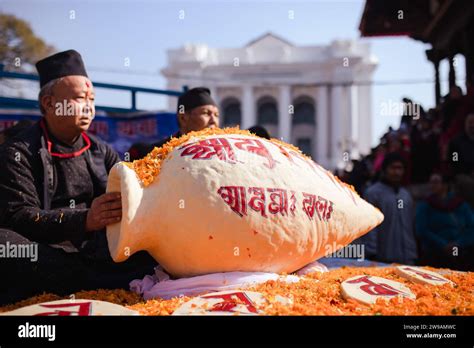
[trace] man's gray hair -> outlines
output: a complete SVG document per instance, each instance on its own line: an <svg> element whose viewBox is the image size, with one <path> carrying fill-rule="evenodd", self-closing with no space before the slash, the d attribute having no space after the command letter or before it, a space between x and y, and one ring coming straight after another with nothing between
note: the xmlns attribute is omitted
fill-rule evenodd
<svg viewBox="0 0 474 348"><path fill-rule="evenodd" d="M39 107L42 115L44 115L45 111L42 105L41 99L45 96L52 96L53 94L53 90L56 84L62 80L64 78L60 78L54 79L45 84L40 90L38 95Z"/></svg>

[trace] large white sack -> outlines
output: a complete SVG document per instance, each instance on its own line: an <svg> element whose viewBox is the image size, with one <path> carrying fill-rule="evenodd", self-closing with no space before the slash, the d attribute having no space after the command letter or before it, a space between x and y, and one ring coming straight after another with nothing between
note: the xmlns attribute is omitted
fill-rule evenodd
<svg viewBox="0 0 474 348"><path fill-rule="evenodd" d="M200 132L193 132L177 139L173 139L161 148L156 148L143 159L132 163L120 162L110 171L107 192L121 191L123 212L122 222L106 227L110 252L116 262L124 261L136 251L147 250L166 271L179 278L210 273L233 271L292 272L321 257L337 250L369 231L382 222L383 216L380 211L359 197L351 187L341 182L329 172L299 152L297 148L276 140L267 140L237 129L208 129Z"/></svg>

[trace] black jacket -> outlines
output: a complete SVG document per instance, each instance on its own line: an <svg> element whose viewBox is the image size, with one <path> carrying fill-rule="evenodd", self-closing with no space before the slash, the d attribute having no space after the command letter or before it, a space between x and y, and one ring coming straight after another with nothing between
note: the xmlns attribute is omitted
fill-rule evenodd
<svg viewBox="0 0 474 348"><path fill-rule="evenodd" d="M160 147L167 143L167 142L171 140L171 138L178 138L182 136L182 133L179 131L174 134L173 135L159 141L151 145L151 149L150 151L155 147Z"/></svg>
<svg viewBox="0 0 474 348"><path fill-rule="evenodd" d="M457 153L457 161L451 161L451 165L455 175L460 174L466 174L470 175L474 170L474 140L469 138L465 131L462 134L453 139L449 145L449 155L451 158L454 153Z"/></svg>
<svg viewBox="0 0 474 348"><path fill-rule="evenodd" d="M140 143L134 143L128 151L130 154L130 159L131 161L140 159L144 157L156 147L160 147L162 146L169 141L172 137L177 138L181 136L182 134L179 130L178 132L155 143L150 144Z"/></svg>
<svg viewBox="0 0 474 348"><path fill-rule="evenodd" d="M38 122L0 146L0 209L0 226L14 230L32 241L51 244L69 241L78 247L86 238L85 226L88 208L72 208L68 207L51 209L51 202L55 194L57 175L54 162L46 147L46 141ZM120 160L117 154L110 147L93 136L88 134L91 141L91 146L84 154L94 187L94 198L105 192L108 173L114 164Z"/></svg>

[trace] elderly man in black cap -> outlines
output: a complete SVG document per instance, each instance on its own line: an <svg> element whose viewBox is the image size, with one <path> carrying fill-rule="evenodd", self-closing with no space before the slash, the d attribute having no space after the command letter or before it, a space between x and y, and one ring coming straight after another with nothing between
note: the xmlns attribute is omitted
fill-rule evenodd
<svg viewBox="0 0 474 348"><path fill-rule="evenodd" d="M187 91L178 98L177 115L177 119L179 128L178 132L172 135L172 137L178 137L192 131L198 131L207 128L211 128L218 127L219 119L219 111L216 103L211 96L210 89L203 87L197 87ZM172 138L168 137L158 142L150 145L141 143L134 144L129 151L132 160L142 158L155 147L160 147Z"/></svg>
<svg viewBox="0 0 474 348"><path fill-rule="evenodd" d="M141 254L122 264L115 264L109 254L105 233L105 226L120 221L122 212L120 193L105 193L108 172L119 159L118 155L106 144L86 133L94 116L94 88L88 77L80 54L72 49L46 58L36 64L40 77L39 105L43 116L40 121L3 144L0 154L1 169L0 174L0 256L4 255L0 262L0 273L2 277L0 288L0 304L11 302L46 291L63 295L83 289L128 287L129 280L151 273L156 262L147 254ZM31 250L29 258L17 256L20 249Z"/></svg>

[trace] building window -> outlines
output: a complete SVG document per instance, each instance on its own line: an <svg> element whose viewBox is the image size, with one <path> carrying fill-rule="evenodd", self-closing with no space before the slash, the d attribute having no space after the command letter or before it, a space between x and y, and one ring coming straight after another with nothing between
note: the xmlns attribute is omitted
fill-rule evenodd
<svg viewBox="0 0 474 348"><path fill-rule="evenodd" d="M306 124L315 125L315 107L312 98L304 96L299 98L294 101L294 107L295 107L294 111L293 120L292 122L294 125L299 124Z"/></svg>
<svg viewBox="0 0 474 348"><path fill-rule="evenodd" d="M222 103L223 106L222 111L222 122L221 120L222 127L232 127L241 125L241 106L239 101L235 98L226 98Z"/></svg>
<svg viewBox="0 0 474 348"><path fill-rule="evenodd" d="M311 138L298 138L297 141L297 146L305 155L310 156L311 156L312 152L312 142Z"/></svg>
<svg viewBox="0 0 474 348"><path fill-rule="evenodd" d="M278 111L277 104L275 99L267 96L268 97L262 97L258 102L258 124L261 125L278 124Z"/></svg>

